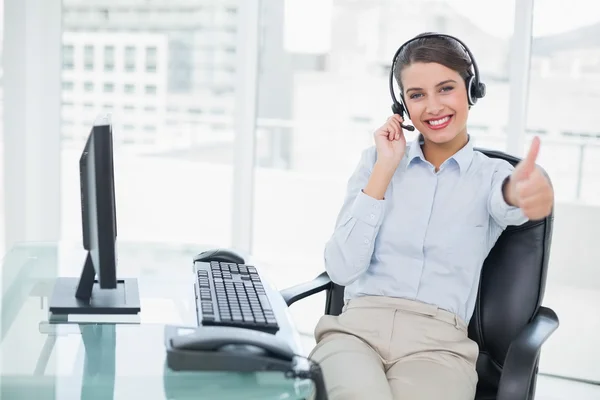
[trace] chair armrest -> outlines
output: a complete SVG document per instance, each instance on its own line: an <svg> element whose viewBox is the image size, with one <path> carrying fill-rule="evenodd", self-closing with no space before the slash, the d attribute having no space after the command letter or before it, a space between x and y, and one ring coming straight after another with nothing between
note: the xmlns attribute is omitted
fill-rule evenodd
<svg viewBox="0 0 600 400"><path fill-rule="evenodd" d="M500 380L497 399L500 400L529 400L532 379L535 373L537 373L536 368L542 345L559 326L558 318L555 312L551 309L544 307L540 307L537 314L533 319L513 341L509 347Z"/></svg>
<svg viewBox="0 0 600 400"><path fill-rule="evenodd" d="M300 284L280 291L288 307L297 301L324 290L329 290L333 288L333 284L326 271L321 274L311 281Z"/></svg>

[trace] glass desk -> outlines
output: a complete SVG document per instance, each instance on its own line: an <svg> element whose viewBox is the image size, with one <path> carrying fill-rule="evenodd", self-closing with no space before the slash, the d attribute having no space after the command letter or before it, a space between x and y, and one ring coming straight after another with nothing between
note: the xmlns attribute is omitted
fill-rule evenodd
<svg viewBox="0 0 600 400"><path fill-rule="evenodd" d="M17 245L6 254L1 266L0 351L0 398L13 399L237 399L302 399L310 397L314 385L309 380L289 379L279 372L238 373L232 372L176 372L169 369L165 362L164 328L166 324L196 326L192 268L192 257L205 249L197 246L118 242L118 278L138 277L142 312L136 317L105 320L89 317L85 320L70 319L61 321L49 318L48 303L57 276L79 276L86 255L81 245L76 243L28 243ZM283 303L276 314L281 328L277 335L286 338L297 353L301 354L300 341L281 296L272 296L272 301ZM245 257L248 264L257 266L250 257ZM275 292L273 286L267 281L268 291Z"/></svg>

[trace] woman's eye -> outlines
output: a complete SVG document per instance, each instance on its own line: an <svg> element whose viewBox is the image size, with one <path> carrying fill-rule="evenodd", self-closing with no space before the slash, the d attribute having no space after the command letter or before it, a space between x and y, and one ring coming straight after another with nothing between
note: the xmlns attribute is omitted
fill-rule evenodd
<svg viewBox="0 0 600 400"><path fill-rule="evenodd" d="M416 93L411 95L410 94L410 99L415 99L419 97L420 96L422 95L418 93Z"/></svg>
<svg viewBox="0 0 600 400"><path fill-rule="evenodd" d="M442 92L443 90L444 92L453 90L455 88L452 86L446 86L442 88Z"/></svg>

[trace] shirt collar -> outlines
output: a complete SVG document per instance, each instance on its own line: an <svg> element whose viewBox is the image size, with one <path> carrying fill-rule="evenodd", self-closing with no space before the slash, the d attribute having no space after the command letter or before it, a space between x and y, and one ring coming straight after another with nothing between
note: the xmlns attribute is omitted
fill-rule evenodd
<svg viewBox="0 0 600 400"><path fill-rule="evenodd" d="M454 160L458 164L461 174L467 170L473 158L473 142L469 134L468 136L468 141L466 145L449 158L449 160ZM417 157L423 161L427 162L423 154L421 146L424 142L422 134L419 134L416 140L412 142L408 151L408 156L407 165L410 165Z"/></svg>

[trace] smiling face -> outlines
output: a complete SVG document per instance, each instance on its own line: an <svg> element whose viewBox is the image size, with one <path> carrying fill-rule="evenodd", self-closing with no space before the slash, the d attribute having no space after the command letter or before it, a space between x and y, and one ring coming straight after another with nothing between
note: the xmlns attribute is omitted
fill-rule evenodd
<svg viewBox="0 0 600 400"><path fill-rule="evenodd" d="M417 62L405 67L401 73L404 101L414 125L427 141L440 145L451 145L465 142L467 138L466 126L469 109L465 82L459 73L443 65L432 62L425 63Z"/></svg>

